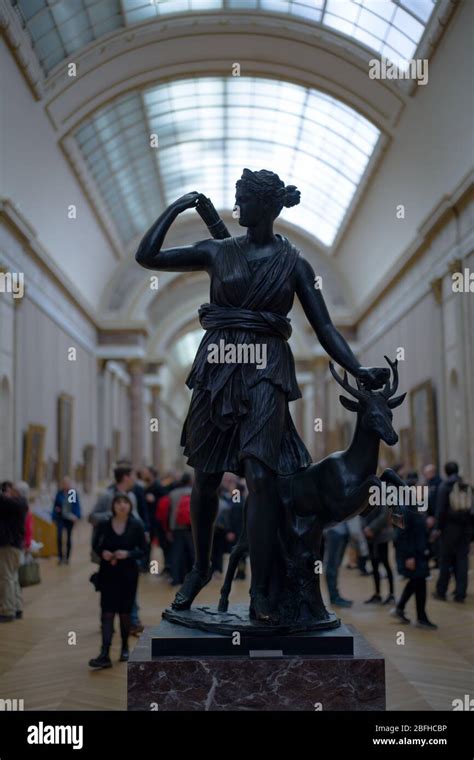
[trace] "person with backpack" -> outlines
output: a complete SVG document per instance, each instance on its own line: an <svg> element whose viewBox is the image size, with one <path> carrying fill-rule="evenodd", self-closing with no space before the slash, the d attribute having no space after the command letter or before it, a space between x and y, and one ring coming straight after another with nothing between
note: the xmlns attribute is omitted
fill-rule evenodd
<svg viewBox="0 0 474 760"><path fill-rule="evenodd" d="M436 528L440 533L440 550L439 575L434 598L445 601L452 570L455 578L454 602L464 603L466 597L468 580L468 564L469 546L472 532L473 498L473 488L460 477L458 464L453 461L448 461L445 466L446 480L439 486L437 498L436 513Z"/></svg>
<svg viewBox="0 0 474 760"><path fill-rule="evenodd" d="M78 492L73 486L70 478L65 476L55 498L52 513L52 519L56 523L57 531L58 565L69 563L72 546L72 532L75 524L81 517L81 510ZM63 539L63 533L66 533L66 555L64 558Z"/></svg>
<svg viewBox="0 0 474 760"><path fill-rule="evenodd" d="M181 585L186 575L193 567L194 557L193 541L192 537L190 504L192 487L192 477L186 472L182 477L179 486L170 493L169 511L168 516L169 535L172 543L171 552L171 585Z"/></svg>

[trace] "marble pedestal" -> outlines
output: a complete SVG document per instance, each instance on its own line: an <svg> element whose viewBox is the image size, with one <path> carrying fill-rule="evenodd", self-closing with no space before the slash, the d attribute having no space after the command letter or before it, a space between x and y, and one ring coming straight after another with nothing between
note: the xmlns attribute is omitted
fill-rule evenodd
<svg viewBox="0 0 474 760"><path fill-rule="evenodd" d="M229 644L232 654L209 655L210 639L214 634L188 629L163 621L160 626L145 628L128 662L128 709L139 711L290 711L341 710L362 711L385 710L385 675L384 658L351 626L343 626L335 631L323 631L305 635L300 654L284 654L282 641L275 649L275 643L270 636L264 644L260 639L257 649L248 649L242 636L240 645L232 645L227 636L226 643L221 642L220 652ZM336 651L353 651L353 654L326 654L331 645L327 638L332 636ZM153 651L165 651L174 653L151 656ZM311 648L308 637L313 639L313 654L307 654Z"/></svg>

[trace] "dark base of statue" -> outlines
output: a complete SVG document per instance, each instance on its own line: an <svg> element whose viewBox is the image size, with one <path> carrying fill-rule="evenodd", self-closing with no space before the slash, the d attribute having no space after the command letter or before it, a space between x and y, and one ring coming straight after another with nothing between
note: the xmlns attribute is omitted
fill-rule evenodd
<svg viewBox="0 0 474 760"><path fill-rule="evenodd" d="M309 613L305 616L300 616L298 622L274 625L250 619L248 605L238 604L233 606L226 612L220 612L215 605L193 607L189 610L179 611L169 608L163 612L163 618L172 623L190 628L194 628L204 631L230 635L237 631L246 635L269 637L278 634L292 634L337 628L341 624L339 618L333 613L325 611L324 617L315 618Z"/></svg>
<svg viewBox="0 0 474 760"><path fill-rule="evenodd" d="M253 623L245 628L242 621L226 634L174 624L165 619L159 626L145 628L128 662L128 709L135 711L362 711L385 710L385 670L383 657L352 627L343 625L299 634L282 630L264 633ZM237 621L242 613L231 611Z"/></svg>

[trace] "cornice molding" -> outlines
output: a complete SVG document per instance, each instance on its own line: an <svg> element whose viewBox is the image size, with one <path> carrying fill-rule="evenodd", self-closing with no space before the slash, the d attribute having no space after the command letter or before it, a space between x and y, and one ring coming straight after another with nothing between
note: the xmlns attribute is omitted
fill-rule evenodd
<svg viewBox="0 0 474 760"><path fill-rule="evenodd" d="M408 97L399 80L369 80L369 61L375 54L337 33L311 24L266 13L252 13L251 20L243 14L227 13L207 14L194 18L188 12L185 18L177 16L117 32L107 40L97 41L71 58L77 65L77 78L67 77L67 61L50 77L45 98L47 113L61 136L68 134L92 112L114 98L126 92L150 86L157 82L195 75L231 75L231 62L240 61L243 75L276 77L329 92L361 112L384 131L391 132Z"/></svg>
<svg viewBox="0 0 474 760"><path fill-rule="evenodd" d="M77 289L65 274L58 266L38 239L36 231L17 205L10 199L6 197L0 198L0 222L3 221L10 230L23 244L27 246L28 252L48 275L54 283L78 310L96 327L98 323L97 315L94 309L77 293Z"/></svg>
<svg viewBox="0 0 474 760"><path fill-rule="evenodd" d="M445 217L446 227L441 227L438 223L430 245L422 247L420 255L414 257L409 263L387 287L385 297L376 303L359 324L359 339L362 351L371 346L385 334L425 298L434 299L439 309L445 303L449 294L449 288L445 288L451 265L455 261L458 266L460 260L465 263L474 250L474 232L472 228L458 242L456 213ZM474 192L470 188L471 206L474 206ZM468 208L466 215L468 220L471 212ZM466 202L466 197L462 196L462 202Z"/></svg>
<svg viewBox="0 0 474 760"><path fill-rule="evenodd" d="M0 29L32 93L36 100L41 100L45 91L45 77L28 34L22 26L20 19L17 13L11 3L5 0L1 0L0 5Z"/></svg>
<svg viewBox="0 0 474 760"><path fill-rule="evenodd" d="M419 225L416 237L383 278L381 282L372 290L361 305L354 312L353 318L355 326L368 316L377 306L389 290L393 288L396 283L401 280L426 250L431 241L446 224L449 218L458 219L457 207L463 205L474 192L474 173L471 169L452 192L444 195L432 209L423 222Z"/></svg>

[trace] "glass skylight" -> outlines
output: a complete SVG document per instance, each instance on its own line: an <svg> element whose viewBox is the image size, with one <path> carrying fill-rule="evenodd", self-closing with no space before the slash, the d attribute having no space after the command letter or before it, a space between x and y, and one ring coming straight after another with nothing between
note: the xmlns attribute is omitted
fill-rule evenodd
<svg viewBox="0 0 474 760"><path fill-rule="evenodd" d="M393 62L403 70L407 68L407 64L414 56L425 27L435 6L437 0L349 0L327 0L323 20L323 24L355 39L374 51Z"/></svg>
<svg viewBox="0 0 474 760"><path fill-rule="evenodd" d="M92 41L125 25L120 0L12 0L12 4L16 6L29 33L41 65L47 74L57 64Z"/></svg>
<svg viewBox="0 0 474 760"><path fill-rule="evenodd" d="M220 10L225 9L243 11L256 10L286 14L328 27L359 42L405 69L409 60L413 58L420 39L438 0L10 0L16 6L32 40L43 68L48 72L58 63L72 53L105 34L124 26L130 26L171 14Z"/></svg>
<svg viewBox="0 0 474 760"><path fill-rule="evenodd" d="M133 93L119 99L109 106L100 110L78 130L75 136L83 156L107 206L113 218L121 239L127 241L140 231L145 231L151 220L158 215L163 203L156 163L150 145L150 131L147 126L141 93Z"/></svg>
<svg viewBox="0 0 474 760"><path fill-rule="evenodd" d="M332 244L367 166L380 134L374 125L354 110L329 95L293 84L269 79L241 77L237 78L201 78L174 81L123 97L95 114L75 135L82 153L125 243L144 231L167 205L185 192L196 190L209 196L218 210L231 210L234 204L235 184L244 168L273 170L288 184L296 184L301 192L301 205L283 210L282 216L316 236L328 247ZM159 148L150 148L150 134L158 135Z"/></svg>

